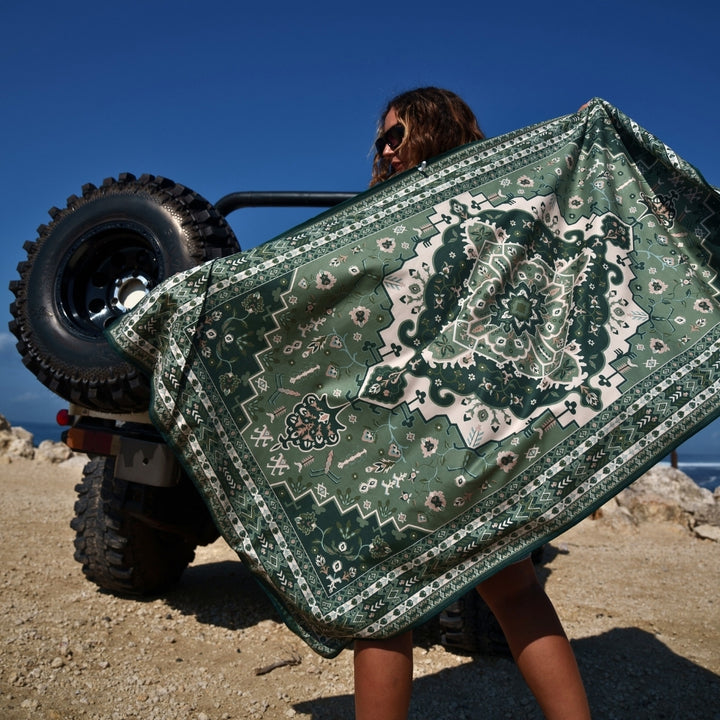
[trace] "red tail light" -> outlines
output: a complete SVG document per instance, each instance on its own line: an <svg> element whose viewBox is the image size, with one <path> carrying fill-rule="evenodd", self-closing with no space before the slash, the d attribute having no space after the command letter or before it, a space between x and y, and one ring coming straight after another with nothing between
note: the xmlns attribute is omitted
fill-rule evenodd
<svg viewBox="0 0 720 720"><path fill-rule="evenodd" d="M114 434L101 431L81 429L77 427L73 427L66 433L65 442L72 450L104 455L113 455L119 453L120 443L120 438Z"/></svg>

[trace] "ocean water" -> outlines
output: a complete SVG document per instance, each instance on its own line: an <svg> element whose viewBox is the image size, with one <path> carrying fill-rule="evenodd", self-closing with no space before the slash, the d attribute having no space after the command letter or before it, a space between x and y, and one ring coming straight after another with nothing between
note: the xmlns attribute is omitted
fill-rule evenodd
<svg viewBox="0 0 720 720"><path fill-rule="evenodd" d="M698 485L711 491L720 486L720 454L699 453L686 451L682 446L678 451L678 468L694 480ZM54 423L24 422L10 423L14 426L21 426L33 434L35 446L47 439L57 442L61 441L61 433L63 428ZM669 455L661 464L671 464Z"/></svg>

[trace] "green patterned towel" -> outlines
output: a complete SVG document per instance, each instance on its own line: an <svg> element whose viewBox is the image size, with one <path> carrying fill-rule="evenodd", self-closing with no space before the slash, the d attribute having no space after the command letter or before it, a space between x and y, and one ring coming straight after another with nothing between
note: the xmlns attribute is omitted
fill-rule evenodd
<svg viewBox="0 0 720 720"><path fill-rule="evenodd" d="M688 163L608 103L595 99L581 112L458 149L383 184L257 248L172 276L110 330L111 341L153 377L152 416L202 492L223 534L275 600L287 623L321 654L332 656L356 637L388 637L423 621L480 581L578 522L720 413L720 313L718 306L720 197Z"/></svg>

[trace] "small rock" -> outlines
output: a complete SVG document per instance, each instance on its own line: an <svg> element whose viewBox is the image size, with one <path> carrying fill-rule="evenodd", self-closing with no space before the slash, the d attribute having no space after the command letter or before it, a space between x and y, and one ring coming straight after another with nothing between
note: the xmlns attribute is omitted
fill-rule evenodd
<svg viewBox="0 0 720 720"><path fill-rule="evenodd" d="M720 543L720 527L713 525L702 524L704 525L699 525L693 528L693 531L698 537L715 541Z"/></svg>
<svg viewBox="0 0 720 720"><path fill-rule="evenodd" d="M11 434L20 440L25 442L29 442L32 444L34 438L33 434L21 426L11 427Z"/></svg>
<svg viewBox="0 0 720 720"><path fill-rule="evenodd" d="M695 525L712 525L720 527L720 499L716 499L714 505L705 506L694 514Z"/></svg>
<svg viewBox="0 0 720 720"><path fill-rule="evenodd" d="M686 523L689 515L706 512L715 505L713 494L708 490L700 487L689 477L678 469L662 466L656 466L635 481L616 496L618 504L628 510L636 520L644 521L651 520L660 520Z"/></svg>
<svg viewBox="0 0 720 720"><path fill-rule="evenodd" d="M69 468L74 467L83 468L89 461L89 457L83 453L73 452L69 458L61 462L60 466L64 468Z"/></svg>
<svg viewBox="0 0 720 720"><path fill-rule="evenodd" d="M43 440L35 451L35 459L52 463L59 463L67 460L73 455L73 451L69 447L63 443L50 440Z"/></svg>
<svg viewBox="0 0 720 720"><path fill-rule="evenodd" d="M628 508L621 505L615 497L596 510L590 517L596 521L601 521L606 524L617 529L636 526L638 522L634 515ZM567 549L560 548L561 552L567 552Z"/></svg>
<svg viewBox="0 0 720 720"><path fill-rule="evenodd" d="M0 431L0 453L11 458L20 458L33 459L35 452L32 440L33 436L22 428L12 428L11 431Z"/></svg>

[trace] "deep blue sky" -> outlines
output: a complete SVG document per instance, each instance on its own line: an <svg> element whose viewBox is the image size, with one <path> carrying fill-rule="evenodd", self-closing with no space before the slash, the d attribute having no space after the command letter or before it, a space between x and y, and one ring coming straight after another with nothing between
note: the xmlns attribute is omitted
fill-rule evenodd
<svg viewBox="0 0 720 720"><path fill-rule="evenodd" d="M367 184L376 117L386 100L399 91L430 83L456 90L474 108L486 135L496 135L571 112L594 95L610 101L696 166L712 184L720 186L720 57L717 33L720 9L701 0L585 3L561 0L548 4L520 0L512 3L424 3L420 0L350 4L334 2L279 2L127 0L115 3L43 1L11 4L3 10L1 28L0 186L4 209L0 221L2 316L0 326L0 412L13 422L51 420L64 402L49 392L23 367L7 326L12 295L7 288L25 254L22 246L48 218L47 211L89 183L124 172L161 174L190 187L212 202L237 190L362 190ZM263 242L300 221L308 212L245 209L228 218L244 248Z"/></svg>

